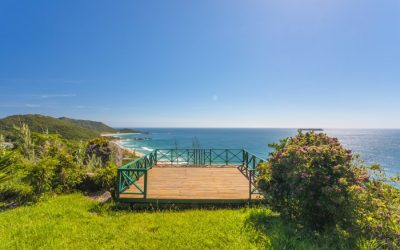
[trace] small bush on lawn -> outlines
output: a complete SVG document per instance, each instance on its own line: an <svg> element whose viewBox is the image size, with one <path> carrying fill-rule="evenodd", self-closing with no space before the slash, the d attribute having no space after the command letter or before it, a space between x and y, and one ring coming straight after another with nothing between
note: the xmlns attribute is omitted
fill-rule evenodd
<svg viewBox="0 0 400 250"><path fill-rule="evenodd" d="M108 161L110 162L107 162L106 166L97 168L95 171L94 176L94 182L100 187L104 190L108 191L112 191L114 189L116 181L117 171L117 167L114 163L113 161Z"/></svg>
<svg viewBox="0 0 400 250"><path fill-rule="evenodd" d="M342 147L336 138L331 138L322 133L299 133L296 137L282 140L279 144L270 145L276 149L271 155L268 162L260 165L261 173L258 183L261 190L267 198L273 209L281 213L283 217L307 229L319 231L337 228L348 230L353 237L366 237L380 240L383 246L391 248L399 245L400 202L399 197L399 190L385 183L383 179L375 178L370 178L368 170L356 163L352 152Z"/></svg>

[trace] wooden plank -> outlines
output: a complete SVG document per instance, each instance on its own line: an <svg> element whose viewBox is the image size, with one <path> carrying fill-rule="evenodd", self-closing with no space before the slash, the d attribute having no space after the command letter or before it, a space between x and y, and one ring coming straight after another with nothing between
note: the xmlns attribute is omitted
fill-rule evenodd
<svg viewBox="0 0 400 250"><path fill-rule="evenodd" d="M239 171L237 167L228 166L222 167L169 167L165 166L159 167L156 166L148 172L148 188L147 199L195 200L247 200L249 197L249 183L246 177ZM120 198L124 199L143 198L143 195L137 194L121 194ZM138 190L132 184L127 191L130 192L137 192ZM144 186L143 177L136 183L142 187ZM252 198L257 199L261 199L260 195L253 195Z"/></svg>

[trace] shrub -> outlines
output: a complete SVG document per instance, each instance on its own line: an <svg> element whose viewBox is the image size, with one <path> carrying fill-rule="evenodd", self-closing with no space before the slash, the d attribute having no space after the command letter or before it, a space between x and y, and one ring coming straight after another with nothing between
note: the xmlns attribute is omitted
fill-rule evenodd
<svg viewBox="0 0 400 250"><path fill-rule="evenodd" d="M16 127L15 142L15 148L9 149L4 146L4 139L0 135L0 202L19 204L39 200L45 193L69 193L80 188L82 189L93 191L101 189L110 191L114 188L117 169L114 154L108 143L108 140L104 138L97 138L87 143L81 142L76 142L63 139L58 135L54 134L31 132L27 125L23 124L21 127Z"/></svg>
<svg viewBox="0 0 400 250"><path fill-rule="evenodd" d="M25 179L33 188L33 190L36 195L40 195L44 193L52 190L52 180L54 176L54 170L58 162L58 161L49 157L45 157L47 158L41 159L35 163L29 164L28 173Z"/></svg>
<svg viewBox="0 0 400 250"><path fill-rule="evenodd" d="M364 187L361 189L354 190L354 203L356 218L356 224L351 228L353 233L371 239L376 239L380 241L381 248L400 249L400 190L388 184L393 179L385 177L383 170L379 166L375 165L370 168L370 171L375 175L367 182L366 182ZM399 181L394 178L394 184Z"/></svg>
<svg viewBox="0 0 400 250"><path fill-rule="evenodd" d="M286 219L308 229L320 231L327 229L339 228L348 232L350 237L378 240L381 247L390 248L395 248L399 246L400 238L400 191L385 182L388 180L377 175L369 176L372 171L380 171L379 167L375 165L368 169L357 162L357 157L353 156L352 152L342 147L336 138L331 138L321 133L317 134L312 132L304 134L300 133L295 137L282 140L279 144L269 145L276 149L270 156L268 162L260 165L260 176L258 180L259 187L273 209L280 213Z"/></svg>
<svg viewBox="0 0 400 250"><path fill-rule="evenodd" d="M294 221L308 228L319 230L335 226L338 222L347 224L352 203L349 188L353 186L359 187L366 177L366 173L360 171L352 165L352 155L350 151L343 148L335 138L331 138L324 134L307 133L305 134L299 133L296 137L284 140L279 144L271 145L277 150L271 154L269 161L261 166L262 177L259 181L260 188L264 191L274 209L280 212L282 216Z"/></svg>
<svg viewBox="0 0 400 250"><path fill-rule="evenodd" d="M0 201L3 202L9 202L19 204L21 204L29 202L35 200L35 196L34 194L31 186L17 179L12 179L14 180L9 180L2 183L1 182L0 189Z"/></svg>
<svg viewBox="0 0 400 250"><path fill-rule="evenodd" d="M0 182L6 181L6 180L10 179L11 176L10 175L11 168L14 161L14 154L13 156L12 152L8 152L4 150L3 152L0 152Z"/></svg>
<svg viewBox="0 0 400 250"><path fill-rule="evenodd" d="M111 191L115 186L117 174L117 166L111 161L109 161L106 165L105 167L101 167L95 170L94 180L96 184L102 188L104 190Z"/></svg>
<svg viewBox="0 0 400 250"><path fill-rule="evenodd" d="M25 175L24 167L25 167L22 157L18 152L9 151L7 150L0 154L0 169L2 169L2 175L0 175L0 201L8 202L23 203L32 200L33 196L33 191L31 186L22 181L22 179Z"/></svg>
<svg viewBox="0 0 400 250"><path fill-rule="evenodd" d="M13 201L19 203L38 200L44 193L52 192L61 193L68 193L73 191L81 182L87 168L82 164L81 149L78 143L61 139L58 135L31 133L28 127L23 124L21 128L17 128L18 133L16 137L20 139L16 143L15 149L6 151L2 150L0 154L0 179L4 179L0 186L0 201Z"/></svg>
<svg viewBox="0 0 400 250"><path fill-rule="evenodd" d="M84 174L84 170L83 166L75 163L72 155L65 152L59 152L55 158L58 162L55 167L54 172L54 176L52 180L52 185L54 190L58 193L68 193L74 190L77 186L82 181Z"/></svg>
<svg viewBox="0 0 400 250"><path fill-rule="evenodd" d="M38 158L33 163L34 168L31 168L30 179L33 175L37 175L39 170L43 175L43 181L49 182L49 187L44 189L45 192L49 191L59 193L67 193L73 191L81 181L85 172L85 168L78 158L74 155L77 147L79 151L79 145L76 143L71 143L62 139L57 135L40 134L34 133L35 154ZM39 185L34 183L30 182L34 185ZM38 175L34 179L39 177Z"/></svg>

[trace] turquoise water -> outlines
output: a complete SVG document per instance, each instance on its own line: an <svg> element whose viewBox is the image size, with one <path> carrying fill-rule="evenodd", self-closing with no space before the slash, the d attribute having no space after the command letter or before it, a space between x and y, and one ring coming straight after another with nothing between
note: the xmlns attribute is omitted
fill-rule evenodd
<svg viewBox="0 0 400 250"><path fill-rule="evenodd" d="M143 153L147 153L157 148L161 149L178 148L182 149L195 147L200 148L240 149L243 148L256 155L262 158L266 158L271 149L267 145L274 142L278 142L282 138L295 135L298 131L294 129L241 129L181 128L139 128L140 131L148 132L148 134L134 135L120 135L119 137L126 140L123 141L123 145L131 148ZM343 145L348 148L361 155L365 162L370 164L377 163L386 169L387 173L391 175L400 173L400 130L370 130L328 129L324 131L329 135L339 138ZM131 140L141 138L146 140Z"/></svg>

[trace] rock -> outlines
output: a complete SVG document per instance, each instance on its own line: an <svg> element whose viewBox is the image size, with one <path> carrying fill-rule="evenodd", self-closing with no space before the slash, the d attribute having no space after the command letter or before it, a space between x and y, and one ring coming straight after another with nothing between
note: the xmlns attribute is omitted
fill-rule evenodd
<svg viewBox="0 0 400 250"><path fill-rule="evenodd" d="M17 207L17 203L13 202L2 206L0 206L0 211L2 211L10 209L15 208Z"/></svg>
<svg viewBox="0 0 400 250"><path fill-rule="evenodd" d="M98 192L92 193L88 195L89 198L95 201L97 201L101 203L105 203L112 200L112 196L110 192L108 191L100 191Z"/></svg>

